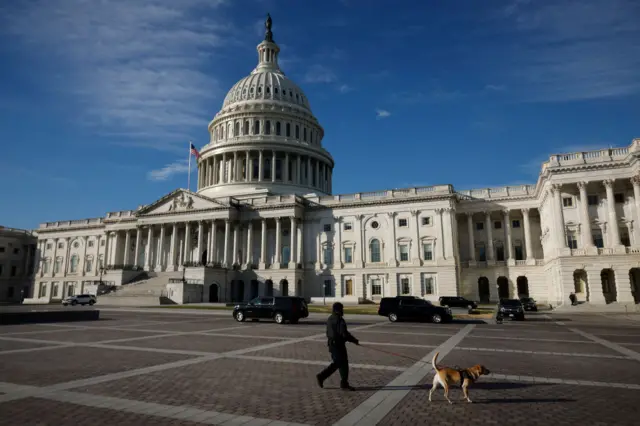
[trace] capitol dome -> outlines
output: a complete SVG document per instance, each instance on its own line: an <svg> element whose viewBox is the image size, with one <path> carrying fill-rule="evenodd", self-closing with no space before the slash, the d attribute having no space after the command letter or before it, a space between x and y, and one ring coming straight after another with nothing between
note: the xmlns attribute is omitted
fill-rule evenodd
<svg viewBox="0 0 640 426"><path fill-rule="evenodd" d="M198 162L198 192L211 197L265 194L283 195L292 194L304 195L311 193L326 195L331 193L332 172L334 165L333 157L322 146L324 131L311 110L309 100L300 87L287 77L278 65L279 48L273 39L271 17L265 23L265 39L257 46L258 64L252 72L232 86L225 98L221 109L209 124L210 142L201 150Z"/></svg>

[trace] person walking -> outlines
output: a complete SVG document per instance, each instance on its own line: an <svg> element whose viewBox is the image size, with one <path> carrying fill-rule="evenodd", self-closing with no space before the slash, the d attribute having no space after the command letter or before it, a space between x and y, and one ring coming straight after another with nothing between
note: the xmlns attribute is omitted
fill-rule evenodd
<svg viewBox="0 0 640 426"><path fill-rule="evenodd" d="M352 335L348 332L346 323L343 317L344 313L344 308L341 302L333 303L332 312L327 321L326 333L328 341L328 346L332 361L330 365L316 375L318 385L322 388L325 380L338 370L341 378L340 388L344 390L354 391L356 389L350 385L348 379L349 372L348 357L346 342L350 342L359 345L359 341Z"/></svg>

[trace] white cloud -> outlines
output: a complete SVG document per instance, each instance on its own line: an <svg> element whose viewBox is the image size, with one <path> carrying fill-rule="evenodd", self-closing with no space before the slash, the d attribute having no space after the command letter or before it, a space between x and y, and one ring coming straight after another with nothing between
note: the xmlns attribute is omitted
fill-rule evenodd
<svg viewBox="0 0 640 426"><path fill-rule="evenodd" d="M325 66L316 64L310 67L310 68L305 75L304 81L308 83L329 83L334 82L337 78L333 71L326 67Z"/></svg>
<svg viewBox="0 0 640 426"><path fill-rule="evenodd" d="M389 117L391 114L389 111L380 109L377 109L376 112L376 119L381 119Z"/></svg>
<svg viewBox="0 0 640 426"><path fill-rule="evenodd" d="M502 91L506 90L506 87L504 85L500 85L488 84L486 85L485 85L484 89L488 91Z"/></svg>
<svg viewBox="0 0 640 426"><path fill-rule="evenodd" d="M38 55L49 63L61 82L50 89L72 96L83 107L84 115L73 118L76 122L93 127L97 133L118 133L131 140L132 145L153 146L152 139L163 149L172 144L181 144L194 134L206 132L206 124L215 112L215 98L221 94L217 79L205 68L206 62L223 46L231 28L218 9L225 0L182 0L178 2L166 2L162 0L124 0L102 1L68 0L35 0L28 2L17 2L0 8L0 31L15 37L16 47ZM213 18L208 18L210 8L218 8ZM175 134L185 135L176 140Z"/></svg>
<svg viewBox="0 0 640 426"><path fill-rule="evenodd" d="M188 160L181 160L168 164L163 167L159 169L148 171L147 178L152 181L165 181L177 174L184 174L188 173ZM192 171L198 166L192 165Z"/></svg>
<svg viewBox="0 0 640 426"><path fill-rule="evenodd" d="M340 93L347 93L353 90L353 88L347 84L342 84L338 89Z"/></svg>

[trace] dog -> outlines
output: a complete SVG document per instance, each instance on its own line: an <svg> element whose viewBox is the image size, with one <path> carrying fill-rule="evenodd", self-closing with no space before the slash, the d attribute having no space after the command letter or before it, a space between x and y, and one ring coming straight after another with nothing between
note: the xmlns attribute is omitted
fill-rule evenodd
<svg viewBox="0 0 640 426"><path fill-rule="evenodd" d="M472 403L472 401L469 397L468 390L469 385L478 380L480 376L490 374L490 371L482 365L478 364L469 368L461 370L458 370L447 367L443 367L439 368L437 365L437 360L439 353L437 351L432 359L432 366L436 373L433 380L433 385L429 393L429 401L431 402L432 393L437 389L439 383L444 389L444 396L451 405L452 403L448 396L450 386L460 383L463 393L463 398L466 398L467 402Z"/></svg>

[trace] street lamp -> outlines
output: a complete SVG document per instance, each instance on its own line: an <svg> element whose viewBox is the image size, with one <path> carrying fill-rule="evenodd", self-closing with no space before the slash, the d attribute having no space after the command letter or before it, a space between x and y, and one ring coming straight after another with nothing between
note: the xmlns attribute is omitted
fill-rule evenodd
<svg viewBox="0 0 640 426"><path fill-rule="evenodd" d="M186 284L186 280L185 276L186 272L186 265L183 265L183 269L182 280L183 284Z"/></svg>

